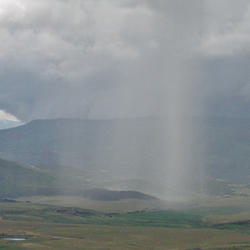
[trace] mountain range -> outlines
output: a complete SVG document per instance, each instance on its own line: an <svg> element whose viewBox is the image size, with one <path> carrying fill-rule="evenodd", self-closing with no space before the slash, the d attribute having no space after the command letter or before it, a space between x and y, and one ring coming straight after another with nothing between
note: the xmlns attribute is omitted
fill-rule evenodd
<svg viewBox="0 0 250 250"><path fill-rule="evenodd" d="M69 188L76 187L81 189L88 188L128 188L146 192L152 190L156 193L161 191L161 184L156 181L162 174L162 168L161 164L164 158L164 139L162 135L164 128L164 123L159 118L139 118L135 119L97 120L62 119L48 120L35 120L15 128L0 130L0 158L16 162L27 172L38 173L51 184L55 175L57 183L62 183ZM249 182L250 170L250 119L217 118L211 117L200 122L199 118L192 129L204 131L197 147L207 148L203 161L206 177L213 180L222 179L229 182L244 183Z"/></svg>

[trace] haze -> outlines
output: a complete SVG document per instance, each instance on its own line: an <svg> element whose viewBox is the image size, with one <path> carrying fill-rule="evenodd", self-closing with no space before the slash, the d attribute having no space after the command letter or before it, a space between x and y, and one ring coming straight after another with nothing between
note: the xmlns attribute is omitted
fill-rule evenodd
<svg viewBox="0 0 250 250"><path fill-rule="evenodd" d="M36 119L72 118L85 119L128 119L144 117L157 117L160 124L143 136L154 139L161 138L161 157L153 160L148 168L144 167L144 140L137 142L137 152L132 152L124 145L120 145L109 159L116 167L116 172L123 173L136 178L152 179L154 183L160 182L165 191L163 196L170 198L178 194L185 194L203 183L207 154L204 139L203 121L208 117L249 118L250 96L249 62L250 22L250 2L245 0L189 0L146 0L142 1L120 0L35 0L0 0L0 119L27 122ZM114 125L107 145L117 145L121 135L126 138L127 124L125 120ZM115 155L122 155L134 160L127 165L120 164L119 159L115 159ZM155 147L160 144L147 141ZM113 172L113 180L119 177ZM98 159L100 155L96 154L94 158Z"/></svg>

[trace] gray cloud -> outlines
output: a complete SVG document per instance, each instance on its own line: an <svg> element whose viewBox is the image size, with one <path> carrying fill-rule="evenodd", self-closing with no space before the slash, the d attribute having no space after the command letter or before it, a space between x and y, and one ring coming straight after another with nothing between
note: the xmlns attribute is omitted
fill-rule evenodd
<svg viewBox="0 0 250 250"><path fill-rule="evenodd" d="M164 112L162 105L166 105L164 99L169 88L179 82L178 92L195 92L189 95L195 99L196 104L204 104L212 107L211 103L233 97L245 103L245 108L249 103L250 95L247 59L250 52L248 47L250 22L249 1L222 1L198 0L186 1L182 0L172 1L90 0L49 0L7 0L0 3L0 74L1 78L0 91L0 109L4 109L23 120L28 120L36 118L67 117L116 117L149 115Z"/></svg>

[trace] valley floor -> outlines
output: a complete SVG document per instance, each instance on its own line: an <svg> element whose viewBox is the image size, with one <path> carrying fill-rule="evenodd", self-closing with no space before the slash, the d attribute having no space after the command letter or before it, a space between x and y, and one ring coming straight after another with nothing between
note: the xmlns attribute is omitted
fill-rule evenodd
<svg viewBox="0 0 250 250"><path fill-rule="evenodd" d="M250 243L250 236L246 234L242 233L223 230L201 229L195 229L147 227L122 227L94 225L79 225L55 223L27 222L21 222L1 221L0 233L27 235L28 240L20 242L9 242L3 239L0 240L0 248L9 249L195 249L245 249L249 249Z"/></svg>
<svg viewBox="0 0 250 250"><path fill-rule="evenodd" d="M16 202L5 201L0 202L0 249L107 249L250 249L250 197L241 193L230 196L222 197L205 197L193 206L172 210L160 209L160 205L166 206L166 203L156 202L154 207L151 201L142 201L130 200L115 202L104 202L84 201L75 197L35 197L23 198ZM5 239L12 238L25 238L25 241L9 241ZM74 201L69 199L81 202L76 206L69 206Z"/></svg>

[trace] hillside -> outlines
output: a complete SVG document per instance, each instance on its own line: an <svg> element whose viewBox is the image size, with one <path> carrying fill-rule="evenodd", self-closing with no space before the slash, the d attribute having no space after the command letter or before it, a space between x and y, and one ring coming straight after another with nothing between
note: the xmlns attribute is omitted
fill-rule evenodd
<svg viewBox="0 0 250 250"><path fill-rule="evenodd" d="M204 139L207 144L207 155L205 159L206 169L208 169L209 176L213 178L220 178L231 181L236 182L246 182L250 183L250 119L230 118L210 118L205 121L205 134Z"/></svg>
<svg viewBox="0 0 250 250"><path fill-rule="evenodd" d="M33 166L25 164L21 164L14 162L0 159L0 197L14 197L22 195L45 194L50 194L54 192L53 184L54 178L47 173Z"/></svg>
<svg viewBox="0 0 250 250"><path fill-rule="evenodd" d="M164 124L161 120L154 118L137 118L139 119L95 120L76 120L72 119L38 120L33 121L25 125L0 131L0 157L24 163L33 164L43 170L49 171L69 187L75 185L84 188L105 188L142 191L148 193L153 190L156 194L162 191L161 181L165 182L162 165L165 155L164 140L168 139L168 134L163 139ZM192 130L197 131L202 128L203 134L195 147L206 148L207 153L204 158L206 174L210 180L218 178L231 182L248 182L250 174L250 139L249 120L240 119L210 118L201 123L198 119ZM198 159L194 159L194 164L199 164Z"/></svg>

